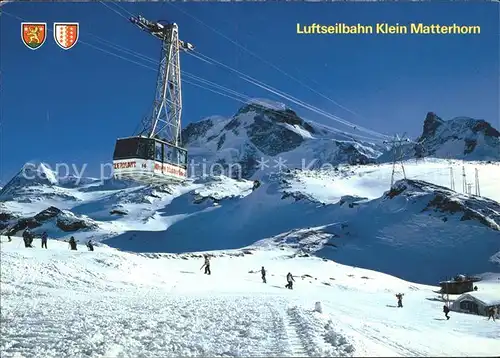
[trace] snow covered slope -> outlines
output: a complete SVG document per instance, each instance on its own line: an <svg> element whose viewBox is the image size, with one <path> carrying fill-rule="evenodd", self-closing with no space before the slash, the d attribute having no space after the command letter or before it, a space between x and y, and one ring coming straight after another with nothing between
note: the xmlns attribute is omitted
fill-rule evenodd
<svg viewBox="0 0 500 358"><path fill-rule="evenodd" d="M451 312L449 321L445 320L435 287L419 285L376 272L342 265L312 257L299 257L289 250L243 250L212 252L211 276L203 275L199 268L203 262L201 255L128 254L100 245L93 253L80 246L78 251L69 251L66 243L49 241L48 250L39 249L40 241L35 240L33 249L22 248L19 237L8 243L6 237L0 237L0 258L2 263L0 320L2 328L0 347L2 357L83 357L274 356L496 356L500 350L500 325L478 316ZM490 275L488 280L478 283L479 290L495 295L500 293L500 275ZM285 290L285 276L289 271L295 276L294 290ZM404 293L403 308L396 308L395 293ZM267 284L262 283L259 271L262 265L267 269ZM312 311L318 301L323 313Z"/></svg>
<svg viewBox="0 0 500 358"><path fill-rule="evenodd" d="M197 174L203 171L202 164L221 163L215 174L220 174L223 170L226 175L233 177L259 177L273 169L275 159L281 158L282 163L291 168L316 168L326 163L333 165L341 163L356 164L372 163L386 149L378 145L357 140L353 136L316 123L304 121L292 110L280 105L261 100L251 102L243 107L232 118L212 117L189 125L182 131L183 143L189 148L190 158L199 166L190 168ZM267 170L258 170L262 160L268 160Z"/></svg>
<svg viewBox="0 0 500 358"><path fill-rule="evenodd" d="M339 203L325 208L322 221L329 224L318 225L314 223L307 227L293 229L257 243L264 246L295 247L309 253L342 263L389 273L412 281L428 283L438 282L444 276L452 276L452 272L460 272L465 269L469 273L478 273L488 271L499 271L498 263L496 256L500 250L500 204L491 200L460 195L445 188L424 182L407 180L398 182L393 190L378 199L372 200L351 196L342 197ZM312 199L308 196L292 190L291 195L298 199ZM328 222L327 216L336 218Z"/></svg>
<svg viewBox="0 0 500 358"><path fill-rule="evenodd" d="M114 181L70 187L43 183L27 187L9 186L7 200L0 196L0 229L18 235L26 227L31 227L37 235L46 230L51 238L67 238L72 235L81 240L91 237L123 250L138 252L181 252L207 250L234 249L254 244L274 245L285 237L288 245L321 257L332 258L339 262L381 271L416 282L432 283L460 272L476 274L487 271L498 271L500 245L498 204L488 198L500 201L497 179L500 175L500 165L496 163L448 162L441 159L407 162L406 173L410 178L436 184L437 186L417 181L411 182L406 190L391 199L385 194L390 184L391 165L340 166L329 171L295 171L265 176L260 187L252 191L253 181L229 179L223 176L192 180L181 186L143 186ZM482 198L458 194L438 186L448 186L450 182L450 165L455 169L456 187L460 187L459 174L464 166L470 179L475 168L479 168ZM423 211L433 200L440 200L438 209L435 205ZM322 237L310 243L304 240L315 236ZM466 253L468 260L455 260ZM448 210L448 201L457 203ZM402 256L406 259L404 266L399 262ZM419 271L414 270L415 265L425 268Z"/></svg>

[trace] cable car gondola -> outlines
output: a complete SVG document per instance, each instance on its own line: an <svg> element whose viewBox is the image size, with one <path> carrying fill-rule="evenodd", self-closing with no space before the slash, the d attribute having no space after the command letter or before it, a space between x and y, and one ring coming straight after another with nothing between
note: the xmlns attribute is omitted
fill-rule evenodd
<svg viewBox="0 0 500 358"><path fill-rule="evenodd" d="M150 138L141 136L116 139L113 161L114 176L119 179L132 180L149 183L156 182L184 181L187 177L187 150L176 146L156 138Z"/></svg>
<svg viewBox="0 0 500 358"><path fill-rule="evenodd" d="M162 41L162 49L156 89L151 116L143 123L143 127L139 134L130 137L117 139L113 156L114 177L118 179L127 179L145 183L181 181L187 179L187 150L181 147L181 137L180 133L182 105L180 61L179 56L180 51L189 51L194 49L193 45L178 39L178 26L174 23L160 23L147 20L141 16L129 18L132 23Z"/></svg>

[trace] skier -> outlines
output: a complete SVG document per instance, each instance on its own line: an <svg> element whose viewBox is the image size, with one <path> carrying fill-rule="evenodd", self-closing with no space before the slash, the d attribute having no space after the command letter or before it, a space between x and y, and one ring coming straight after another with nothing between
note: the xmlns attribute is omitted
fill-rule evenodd
<svg viewBox="0 0 500 358"><path fill-rule="evenodd" d="M488 320L490 320L490 318L492 318L494 322L495 320L495 315L496 311L494 307L490 307L488 311Z"/></svg>
<svg viewBox="0 0 500 358"><path fill-rule="evenodd" d="M403 307L402 301L404 294L400 293L396 294L396 297L398 301L398 306L396 307L401 308Z"/></svg>
<svg viewBox="0 0 500 358"><path fill-rule="evenodd" d="M92 243L91 240L89 240L86 245L87 246L89 251L94 251L94 248Z"/></svg>
<svg viewBox="0 0 500 358"><path fill-rule="evenodd" d="M443 308L443 312L445 313L445 317L446 317L448 321L451 318L448 315L448 314L450 310L448 306L446 305L444 305Z"/></svg>
<svg viewBox="0 0 500 358"><path fill-rule="evenodd" d="M254 180L252 188L252 192L253 191L260 187L261 184L259 180Z"/></svg>
<svg viewBox="0 0 500 358"><path fill-rule="evenodd" d="M48 236L47 232L43 232L42 236L41 237L41 246L42 248L46 248L47 250L47 244Z"/></svg>
<svg viewBox="0 0 500 358"><path fill-rule="evenodd" d="M289 272L286 277L288 283L287 284L284 288L293 289L293 284L294 280L292 274Z"/></svg>
<svg viewBox="0 0 500 358"><path fill-rule="evenodd" d="M68 242L69 242L70 248L72 250L77 250L77 244L73 236L71 236Z"/></svg>
<svg viewBox="0 0 500 358"><path fill-rule="evenodd" d="M31 234L28 228L23 232L22 236L26 248L32 248L31 244L33 240L31 236Z"/></svg>
<svg viewBox="0 0 500 358"><path fill-rule="evenodd" d="M266 278L266 271L263 265L261 269L261 274L263 283L267 283Z"/></svg>
<svg viewBox="0 0 500 358"><path fill-rule="evenodd" d="M31 247L29 243L29 239L25 233L24 231L23 234L23 240L26 248L27 248Z"/></svg>
<svg viewBox="0 0 500 358"><path fill-rule="evenodd" d="M206 274L211 275L210 264L209 258L208 255L204 255L205 260L204 263L200 269L201 270L204 266L205 268L204 274Z"/></svg>

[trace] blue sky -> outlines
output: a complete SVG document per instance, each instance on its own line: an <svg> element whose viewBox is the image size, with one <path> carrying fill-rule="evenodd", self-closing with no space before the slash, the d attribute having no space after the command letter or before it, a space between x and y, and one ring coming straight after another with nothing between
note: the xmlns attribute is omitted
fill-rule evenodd
<svg viewBox="0 0 500 358"><path fill-rule="evenodd" d="M498 37L499 15L496 3L294 3L120 3L125 10L153 20L176 21L179 25L181 38L194 44L198 51L331 113L363 126L388 134L405 132L414 137L419 135L426 112L433 111L446 119L462 115L486 119L499 128L498 81L499 52ZM159 41L140 30L101 3L20 3L3 5L3 10L29 21L46 22L51 29L53 22L80 22L80 43L66 52L56 45L50 32L44 46L35 51L25 48L20 37L20 21L5 14L0 16L1 70L1 122L0 185L11 178L27 160L41 160L50 164L61 163L88 164L86 175L97 175L100 163L111 161L115 138L132 134L142 117L149 111L153 98L156 72L93 48L89 44L136 61L140 60L109 47L111 43L152 58L159 57ZM374 24L378 22L405 23L413 22L481 25L482 35L461 36L457 35L368 35L362 36L330 35L300 36L295 33L296 22L331 24L336 22ZM242 104L233 100L184 83L183 90L183 125L211 115L232 116ZM244 81L231 72L184 55L180 61L184 70L253 97L281 99ZM353 115L316 94L243 50L185 13L187 12L313 88L360 115ZM332 120L290 104L304 118L346 129Z"/></svg>

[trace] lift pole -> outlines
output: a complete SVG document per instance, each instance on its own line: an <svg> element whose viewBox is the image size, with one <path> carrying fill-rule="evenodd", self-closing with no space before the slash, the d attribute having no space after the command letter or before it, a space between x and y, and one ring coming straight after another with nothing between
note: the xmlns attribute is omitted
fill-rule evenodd
<svg viewBox="0 0 500 358"><path fill-rule="evenodd" d="M195 49L192 44L179 40L178 33L178 25L175 23L163 23L150 21L139 15L138 17L131 17L130 21L144 31L154 36L162 41L161 54L156 85L155 98L153 103L151 115L143 120L142 127L137 135L145 135L151 138L156 138L176 146L181 146L181 123L182 103L181 80L180 62L179 57L181 51L190 51Z"/></svg>
<svg viewBox="0 0 500 358"><path fill-rule="evenodd" d="M410 142L409 138L400 137L396 134L393 140L388 141L384 141L384 144L391 144L393 155L392 169L390 189L392 189L394 185L396 175L398 171L396 166L400 166L404 179L406 179L406 174L404 166L404 161L402 148L404 143Z"/></svg>

